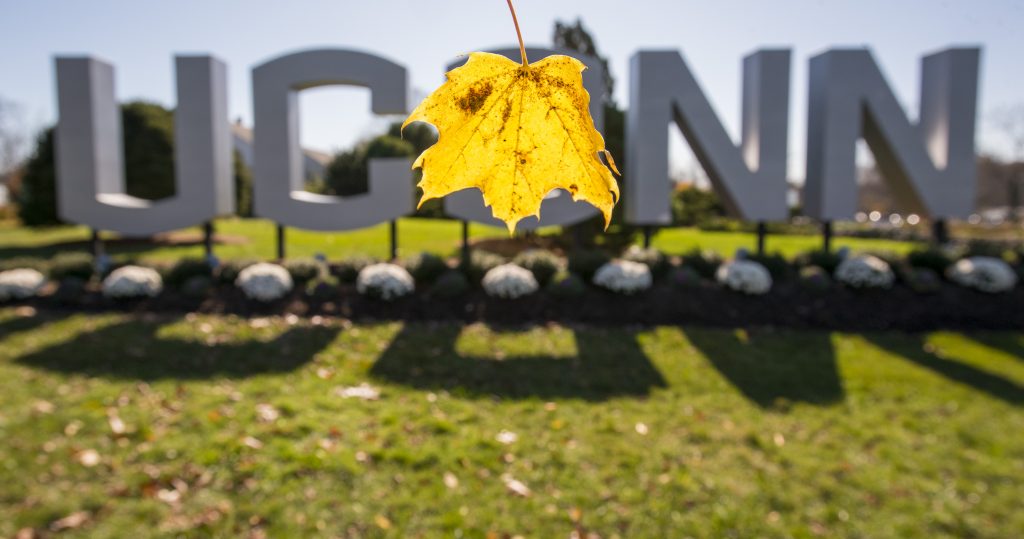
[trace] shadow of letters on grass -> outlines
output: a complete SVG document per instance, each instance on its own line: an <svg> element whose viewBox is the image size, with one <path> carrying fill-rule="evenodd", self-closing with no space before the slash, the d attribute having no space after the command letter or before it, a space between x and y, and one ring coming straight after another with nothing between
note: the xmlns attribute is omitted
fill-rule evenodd
<svg viewBox="0 0 1024 539"><path fill-rule="evenodd" d="M409 324L401 330L371 368L371 374L386 381L423 389L441 389L468 396L494 396L508 398L577 398L594 401L623 396L647 396L653 388L666 387L666 381L640 348L633 334L624 339L623 331L610 331L594 328L574 330L577 354L564 357L550 354L511 356L501 358L481 357L460 353L456 345L463 327L454 325L434 326Z"/></svg>
<svg viewBox="0 0 1024 539"><path fill-rule="evenodd" d="M745 397L762 407L773 407L789 402L803 402L815 404L830 404L843 400L844 391L838 372L835 354L829 332L802 332L797 339L793 333L780 332L749 334L739 331L691 328L684 330L687 339L727 381L737 388Z"/></svg>
<svg viewBox="0 0 1024 539"><path fill-rule="evenodd" d="M163 324L137 320L130 320L81 334L55 345L17 357L16 363L57 372L124 379L156 380L161 379L199 379L217 377L245 377L260 374L290 372L306 364L335 339L341 328L318 326L292 326L270 340L254 339L237 342L207 344L201 341L161 337L158 333Z"/></svg>
<svg viewBox="0 0 1024 539"><path fill-rule="evenodd" d="M962 362L955 358L947 357L927 345L923 335L865 333L863 338L873 345L896 356L926 368L952 381L960 383L1015 405L1024 404L1024 387L1010 380Z"/></svg>

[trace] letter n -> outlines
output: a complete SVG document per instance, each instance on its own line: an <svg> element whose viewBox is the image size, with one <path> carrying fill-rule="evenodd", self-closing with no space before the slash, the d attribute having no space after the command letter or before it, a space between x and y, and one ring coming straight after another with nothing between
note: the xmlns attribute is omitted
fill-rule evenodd
<svg viewBox="0 0 1024 539"><path fill-rule="evenodd" d="M684 60L677 51L641 51L632 56L630 71L630 106L627 116L627 166L623 198L628 223L647 225L669 224L671 220L671 190L668 167L668 124L673 121L680 130L709 178L714 189L732 215L749 220L778 220L787 218L786 195L787 190L786 175L790 52L786 50L760 50L746 57L743 64L743 103L742 140L738 148L732 141Z"/></svg>
<svg viewBox="0 0 1024 539"><path fill-rule="evenodd" d="M911 123L870 53L867 49L830 50L812 58L810 64L806 183L804 190L804 204L807 215L823 220L850 219L857 208L856 142L861 136L865 140L902 210L936 218L966 218L974 208L976 170L974 140L980 50L976 48L952 48L924 57L922 67L919 123Z"/></svg>

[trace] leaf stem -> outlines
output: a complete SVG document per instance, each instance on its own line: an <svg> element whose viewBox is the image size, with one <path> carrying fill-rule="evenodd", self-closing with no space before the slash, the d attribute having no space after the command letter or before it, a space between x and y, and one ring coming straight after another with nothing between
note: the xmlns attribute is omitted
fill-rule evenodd
<svg viewBox="0 0 1024 539"><path fill-rule="evenodd" d="M519 43L523 66L528 66L528 61L524 44L514 7L511 0L506 0L511 13L513 20Z"/></svg>

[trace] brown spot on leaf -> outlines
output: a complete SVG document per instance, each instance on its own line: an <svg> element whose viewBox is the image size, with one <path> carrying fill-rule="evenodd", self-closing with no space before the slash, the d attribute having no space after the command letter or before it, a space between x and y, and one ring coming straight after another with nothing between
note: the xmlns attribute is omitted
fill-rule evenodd
<svg viewBox="0 0 1024 539"><path fill-rule="evenodd" d="M502 120L503 124L508 122L508 120L511 114L512 105L510 101L506 101L506 105L503 111L502 116Z"/></svg>
<svg viewBox="0 0 1024 539"><path fill-rule="evenodd" d="M493 90L492 84L488 81L482 81L470 87L466 93L456 99L457 105L464 111L470 114L474 114L481 109Z"/></svg>

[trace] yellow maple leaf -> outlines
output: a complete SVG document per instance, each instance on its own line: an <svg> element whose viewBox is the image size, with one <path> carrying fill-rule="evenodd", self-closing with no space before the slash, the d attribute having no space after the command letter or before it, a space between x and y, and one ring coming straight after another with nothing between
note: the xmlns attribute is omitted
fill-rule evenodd
<svg viewBox="0 0 1024 539"><path fill-rule="evenodd" d="M590 97L582 82L583 62L567 56L555 55L527 64L523 48L524 61L520 64L500 55L478 52L471 53L466 64L447 73L446 82L425 99L404 122L403 127L417 120L433 124L439 131L438 142L423 152L412 167L422 169L422 178L418 185L424 191L420 203L468 188L478 188L495 218L505 221L511 234L520 219L530 216L539 216L542 199L553 190L561 188L572 194L573 200L585 200L602 211L607 226L619 194L617 182L598 155L604 153L612 170L619 173L589 112Z"/></svg>

